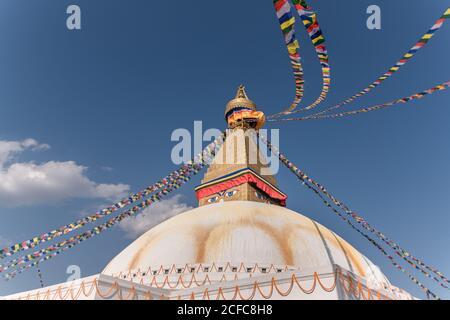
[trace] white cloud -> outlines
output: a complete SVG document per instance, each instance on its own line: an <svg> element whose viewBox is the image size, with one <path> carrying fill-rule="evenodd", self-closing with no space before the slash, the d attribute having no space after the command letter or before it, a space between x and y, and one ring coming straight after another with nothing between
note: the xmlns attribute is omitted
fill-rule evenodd
<svg viewBox="0 0 450 320"><path fill-rule="evenodd" d="M129 191L129 186L124 184L99 184L89 179L86 175L87 168L79 165L72 161L61 162L51 161L41 164L37 164L29 162L25 163L15 163L9 164L15 155L28 149L33 150L45 150L50 147L45 144L39 144L35 139L29 139L22 141L0 141L0 205L7 206L18 206L40 204L50 204L71 198L89 198L116 199L125 195Z"/></svg>
<svg viewBox="0 0 450 320"><path fill-rule="evenodd" d="M14 156L26 150L26 149L30 149L35 151L40 150L46 150L51 147L47 144L42 144L38 143L35 139L26 139L22 141L8 141L0 140L0 170L7 162L12 160Z"/></svg>
<svg viewBox="0 0 450 320"><path fill-rule="evenodd" d="M182 195L177 195L173 197L153 204L149 207L145 209L139 215L123 220L118 226L126 232L126 236L134 239L147 231L154 226L168 219L185 211L192 209L193 208L182 202Z"/></svg>

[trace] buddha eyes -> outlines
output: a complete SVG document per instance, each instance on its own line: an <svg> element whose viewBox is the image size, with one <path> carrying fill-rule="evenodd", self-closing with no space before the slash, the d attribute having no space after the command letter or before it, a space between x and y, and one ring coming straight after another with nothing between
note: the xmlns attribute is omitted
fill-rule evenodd
<svg viewBox="0 0 450 320"><path fill-rule="evenodd" d="M214 203L218 201L219 197L218 196L214 196L216 197L213 197L209 199L208 198L208 203Z"/></svg>
<svg viewBox="0 0 450 320"><path fill-rule="evenodd" d="M238 191L237 190L233 190L231 191L227 191L218 193L218 196L216 196L212 197L207 200L208 203L213 203L218 202L218 200L222 197L224 197L229 198L234 196Z"/></svg>
<svg viewBox="0 0 450 320"><path fill-rule="evenodd" d="M237 190L232 190L234 191L230 191L226 192L225 196L227 197L231 197L235 195L237 192Z"/></svg>

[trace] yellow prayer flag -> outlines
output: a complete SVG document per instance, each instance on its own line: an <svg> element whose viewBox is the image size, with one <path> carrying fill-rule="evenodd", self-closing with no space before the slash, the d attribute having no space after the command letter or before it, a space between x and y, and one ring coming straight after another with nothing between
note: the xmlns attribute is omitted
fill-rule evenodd
<svg viewBox="0 0 450 320"><path fill-rule="evenodd" d="M285 21L285 22L281 24L281 29L283 29L283 30L293 25L294 23L295 25L295 18L293 17L287 21Z"/></svg>
<svg viewBox="0 0 450 320"><path fill-rule="evenodd" d="M322 35L314 39L313 40L313 44L314 44L321 40L324 40L324 38Z"/></svg>

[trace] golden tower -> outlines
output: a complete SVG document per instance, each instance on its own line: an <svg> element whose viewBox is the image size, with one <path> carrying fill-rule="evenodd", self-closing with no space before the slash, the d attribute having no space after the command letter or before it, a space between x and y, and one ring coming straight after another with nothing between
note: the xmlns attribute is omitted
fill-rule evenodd
<svg viewBox="0 0 450 320"><path fill-rule="evenodd" d="M270 171L266 157L262 153L258 145L257 132L264 125L265 119L264 113L257 111L255 103L249 99L243 85L238 88L235 98L228 102L225 109L225 119L229 127L225 141L205 174L201 185L195 188L199 205L202 206L223 201L252 201L268 203L285 206L286 195L278 189L276 179Z"/></svg>

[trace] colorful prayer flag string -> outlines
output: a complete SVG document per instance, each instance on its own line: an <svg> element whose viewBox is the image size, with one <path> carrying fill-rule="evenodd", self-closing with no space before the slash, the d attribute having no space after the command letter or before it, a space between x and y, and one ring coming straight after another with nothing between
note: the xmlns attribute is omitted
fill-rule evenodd
<svg viewBox="0 0 450 320"><path fill-rule="evenodd" d="M325 203L328 207L332 208L334 212L341 216L340 213L335 210L327 200L322 197L322 193L330 199L333 203L335 205L340 208L348 215L365 229L373 233L394 250L398 256L399 256L415 268L420 271L426 276L436 281L443 287L449 289L439 279L433 276L409 260L409 258L412 258L422 266L428 266L418 259L412 256L409 252L402 248L392 240L374 228L369 224L360 216L330 194L324 187L313 180L291 162L265 139L264 137L260 136L262 140L268 147L280 160L283 164L299 178L305 185L319 196ZM392 263L425 291L436 298L439 298L422 284L415 277L411 275L399 265L395 262L393 258L388 254L378 245L375 246L381 250L383 254L387 256ZM447 282L449 281L442 273L431 267L427 267L437 274L442 279ZM375 244L376 242L365 235L365 236L371 243ZM351 225L352 225L346 218L345 220ZM362 235L365 234L359 231ZM355 230L359 230L356 227Z"/></svg>
<svg viewBox="0 0 450 320"><path fill-rule="evenodd" d="M145 197L176 178L186 168L182 168L173 172L168 176L162 179L158 182L137 193L131 195L127 198L125 198L113 205L107 208L101 210L87 217L85 217L74 222L60 227L60 228L50 231L39 236L33 237L33 238L13 245L0 250L0 259L10 256L24 250L30 249L40 244L51 240L60 236L65 235L75 230L80 228L89 223L92 223L106 216L110 215L116 211Z"/></svg>
<svg viewBox="0 0 450 320"><path fill-rule="evenodd" d="M153 203L161 200L162 197L177 189L183 184L191 179L191 177L199 172L204 166L209 164L219 148L222 144L224 139L224 135L222 135L202 151L202 153L193 160L187 164L189 168L186 173L178 176L176 180L171 183L149 198L130 209L110 219L106 222L92 229L71 238L37 251L32 254L21 257L8 262L6 266L0 266L0 273L13 268L20 267L3 276L4 279L8 280L13 278L24 271L39 264L39 262L48 260L66 250L71 248L84 241L109 229L126 218L133 216ZM30 264L23 266L20 265L36 260Z"/></svg>
<svg viewBox="0 0 450 320"><path fill-rule="evenodd" d="M193 173L195 174L202 168L198 165L193 165L181 175L173 182L169 184L160 191L144 201L138 204L132 208L109 220L104 224L89 231L73 237L67 240L62 241L57 244L49 246L48 247L20 257L7 262L7 265L0 265L0 273L16 267L57 250L62 247L73 243L81 239L78 243L85 240L98 233L111 227L125 218L129 216L134 215L141 210L147 207L154 202L158 201L161 197L174 189L178 189L180 182L188 181Z"/></svg>
<svg viewBox="0 0 450 320"><path fill-rule="evenodd" d="M41 270L40 269L39 265L37 265L37 271L40 283L41 288L44 288L44 284Z"/></svg>
<svg viewBox="0 0 450 320"><path fill-rule="evenodd" d="M181 185L190 180L191 176L200 171L203 166L199 166L198 168L192 170L190 174L183 177L180 177L178 181L163 189L156 194L130 209L110 219L105 223L71 238L60 242L26 256L14 260L10 262L4 267L0 271L1 272L18 267L17 269L3 276L4 279L8 280L13 278L17 275L30 268L38 265L40 262L48 260L71 248L72 248L84 241L89 239L109 229L128 217L134 216L138 213L152 204L162 199L162 197L168 194L172 191L179 188ZM35 261L30 264L23 266L22 265L32 261Z"/></svg>
<svg viewBox="0 0 450 320"><path fill-rule="evenodd" d="M128 197L123 199L109 207L103 209L93 214L66 225L30 239L4 248L0 250L0 259L4 259L6 257L11 256L19 252L33 248L40 244L69 233L84 226L89 223L93 223L99 219L103 218L110 215L118 210L123 208L147 196L175 180L190 167L188 166L198 160L194 160L189 164L189 163L174 171L164 178L152 185Z"/></svg>
<svg viewBox="0 0 450 320"><path fill-rule="evenodd" d="M295 36L295 19L291 12L291 6L288 0L274 0L273 2L283 35L288 52L293 71L295 81L296 91L295 97L290 107L284 111L271 116L272 117L279 115L288 114L297 108L303 97L304 91L304 75L299 52L299 43ZM305 27L317 54L322 68L323 84L321 93L314 103L306 107L306 109L312 109L324 100L329 90L330 84L330 70L328 53L325 44L325 40L317 19L317 14L313 11L312 7L307 4L305 0L292 0L295 7Z"/></svg>
<svg viewBox="0 0 450 320"><path fill-rule="evenodd" d="M315 107L325 99L329 91L331 81L330 72L329 58L325 43L325 39L317 19L317 14L313 11L312 7L307 4L305 0L293 0L294 5L302 21L313 44L321 66L323 79L322 90L318 98L310 105L304 108L305 110L309 110Z"/></svg>
<svg viewBox="0 0 450 320"><path fill-rule="evenodd" d="M334 106L327 108L320 112L314 114L311 116L316 116L321 115L330 111L338 108L344 105L348 104L361 97L373 90L399 70L412 59L417 52L428 44L429 40L433 38L437 31L442 28L446 20L450 18L450 8L447 8L445 12L409 51L403 55L401 59L395 64L386 72L367 87L349 98L338 104ZM288 112L288 114L300 112L306 109L301 109L293 112Z"/></svg>
<svg viewBox="0 0 450 320"><path fill-rule="evenodd" d="M289 0L274 0L273 3L276 13L284 38L293 72L295 83L295 97L288 110L292 110L296 108L303 98L304 92L304 75L301 63L301 57L299 53L299 44L295 34L295 18L292 14Z"/></svg>
<svg viewBox="0 0 450 320"><path fill-rule="evenodd" d="M299 121L319 119L332 118L339 118L350 115L354 115L367 112L374 111L393 106L402 103L406 103L417 99L421 99L427 95L432 94L436 92L445 90L450 87L450 80L441 84L431 88L415 94L399 99L390 102L369 107L366 107L351 111L344 112L333 114L312 115L308 116L295 118L284 118L267 120L272 122L287 121Z"/></svg>
<svg viewBox="0 0 450 320"><path fill-rule="evenodd" d="M435 280L444 288L449 289L449 287L441 283L441 281L424 270L420 267L416 265L416 263L438 275L444 282L450 283L450 281L440 272L436 269L429 266L420 260L416 258L406 250L370 225L367 221L350 209L343 203L337 199L332 195L321 185L308 176L294 165L282 154L278 153L277 155L284 164L293 172L302 176L302 179L305 179L316 187L332 201L337 206L341 208L357 222L363 226L367 230L373 233L389 246L403 259L415 268L422 272L426 276ZM276 148L270 145L271 150L278 152ZM266 139L262 137L264 143L268 143ZM413 263L410 259L414 261Z"/></svg>

